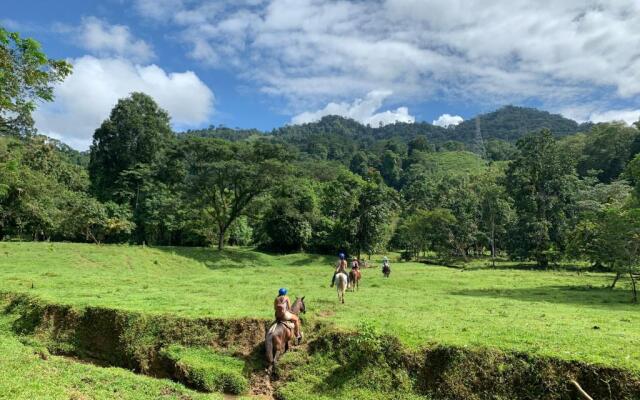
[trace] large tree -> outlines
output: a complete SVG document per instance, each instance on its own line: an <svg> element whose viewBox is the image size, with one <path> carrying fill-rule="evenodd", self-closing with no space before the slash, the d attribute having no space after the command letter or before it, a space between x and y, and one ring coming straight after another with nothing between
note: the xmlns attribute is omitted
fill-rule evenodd
<svg viewBox="0 0 640 400"><path fill-rule="evenodd" d="M353 245L359 258L362 251L370 255L377 251L384 250L393 232L394 222L394 212L396 208L396 192L389 188L384 183L378 184L369 182L360 193L358 204L352 215L351 220L355 228L353 241Z"/></svg>
<svg viewBox="0 0 640 400"><path fill-rule="evenodd" d="M503 245L506 233L514 218L514 214L511 200L507 195L503 185L498 184L496 177L491 174L485 174L481 178L476 187L477 196L479 197L480 224L479 229L488 242L491 252L493 264L495 268L495 261L499 245Z"/></svg>
<svg viewBox="0 0 640 400"><path fill-rule="evenodd" d="M89 170L93 190L100 200L108 200L117 199L119 194L130 184L123 172L136 169L140 170L158 161L163 151L172 141L174 137L170 127L170 119L168 113L159 107L151 97L142 93L133 93L128 98L120 99L112 111L109 118L95 131L91 148ZM130 198L133 206L137 199L136 194ZM143 182L138 182L135 191Z"/></svg>
<svg viewBox="0 0 640 400"><path fill-rule="evenodd" d="M186 194L193 206L201 209L213 222L217 230L217 245L220 250L224 247L224 239L228 229L258 197L271 188L278 180L283 179L287 169L283 162L287 158L283 147L263 141L231 143L217 139L187 138L182 145L186 169Z"/></svg>
<svg viewBox="0 0 640 400"><path fill-rule="evenodd" d="M71 72L71 65L65 61L50 59L43 53L41 46L36 40L29 38L23 38L16 32L10 32L0 26L0 134L24 134L33 132L33 121L31 114L35 109L37 101L53 101L54 84L63 81Z"/></svg>
<svg viewBox="0 0 640 400"><path fill-rule="evenodd" d="M507 192L514 201L514 208L517 214L517 219L511 236L510 245L511 255L517 258L535 259L540 267L546 268L551 258L564 248L565 232L570 215L575 185L575 175L571 164L560 151L550 131L544 130L538 133L527 136L519 140L517 144L519 154L506 170L506 184Z"/></svg>
<svg viewBox="0 0 640 400"><path fill-rule="evenodd" d="M640 133L637 128L627 126L623 123L603 123L593 127L591 131L586 137L586 143L581 157L578 163L578 172L583 176L591 174L596 174L600 181L608 183L617 178L623 171L632 154L633 141L640 137Z"/></svg>

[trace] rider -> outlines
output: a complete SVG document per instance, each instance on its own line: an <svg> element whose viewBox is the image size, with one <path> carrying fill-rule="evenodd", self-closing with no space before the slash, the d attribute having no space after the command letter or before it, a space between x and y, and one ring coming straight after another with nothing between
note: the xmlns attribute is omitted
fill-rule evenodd
<svg viewBox="0 0 640 400"><path fill-rule="evenodd" d="M347 283L348 283L347 264L346 257L344 253L340 253L339 256L339 261L338 261L336 269L332 278L330 287L333 287L335 278L338 273L344 273L347 277Z"/></svg>
<svg viewBox="0 0 640 400"><path fill-rule="evenodd" d="M357 258L355 257L352 258L351 269L354 270L358 270L359 268L359 262Z"/></svg>
<svg viewBox="0 0 640 400"><path fill-rule="evenodd" d="M278 322L291 321L294 323L294 333L296 337L296 342L298 343L301 341L302 337L300 329L300 321L298 316L290 312L291 307L291 303L289 298L287 295L287 288L280 288L278 295L274 301L275 317Z"/></svg>
<svg viewBox="0 0 640 400"><path fill-rule="evenodd" d="M385 255L383 258L383 268L385 267L390 268L389 261L387 257Z"/></svg>

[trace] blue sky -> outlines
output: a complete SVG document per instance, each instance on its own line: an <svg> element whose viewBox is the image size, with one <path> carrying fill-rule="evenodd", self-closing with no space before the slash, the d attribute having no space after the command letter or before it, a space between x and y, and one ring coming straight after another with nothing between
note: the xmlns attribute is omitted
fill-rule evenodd
<svg viewBox="0 0 640 400"><path fill-rule="evenodd" d="M220 125L267 130L286 124L310 122L328 114L339 114L373 125L402 121L423 121L452 124L506 104L534 106L581 121L636 120L640 118L640 5L636 0L494 1L377 0L365 1L276 0L175 0L33 1L24 0L3 3L0 25L38 39L51 57L68 59L74 66L74 74L56 89L56 102L42 106L35 115L38 129L77 148L87 149L92 134L117 100L132 91L146 91L171 114L175 130Z"/></svg>

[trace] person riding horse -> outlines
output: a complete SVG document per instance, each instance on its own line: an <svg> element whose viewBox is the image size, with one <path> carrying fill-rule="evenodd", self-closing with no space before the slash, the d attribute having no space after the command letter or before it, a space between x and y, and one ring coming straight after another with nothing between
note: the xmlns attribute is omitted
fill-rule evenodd
<svg viewBox="0 0 640 400"><path fill-rule="evenodd" d="M347 268L347 264L346 257L344 253L340 253L339 256L339 261L338 261L336 269L332 277L330 287L333 287L334 285L335 278L338 273L344 273L348 278Z"/></svg>
<svg viewBox="0 0 640 400"><path fill-rule="evenodd" d="M287 295L287 289L281 287L277 296L274 302L275 315L276 321L281 322L291 321L294 325L294 332L296 339L296 344L299 344L302 338L300 327L300 321L298 316L290 312L291 308L291 303L289 298Z"/></svg>
<svg viewBox="0 0 640 400"><path fill-rule="evenodd" d="M389 261L387 257L385 256L383 259L383 263L382 270L383 274L385 277L389 277L391 271Z"/></svg>

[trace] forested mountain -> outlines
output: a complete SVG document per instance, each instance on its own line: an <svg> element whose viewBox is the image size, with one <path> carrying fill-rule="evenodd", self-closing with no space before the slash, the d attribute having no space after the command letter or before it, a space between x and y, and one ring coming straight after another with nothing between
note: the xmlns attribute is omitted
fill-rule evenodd
<svg viewBox="0 0 640 400"><path fill-rule="evenodd" d="M261 135L275 138L278 141L294 145L302 151L321 159L343 159L355 150L375 148L377 142L390 140L405 146L417 136L425 136L432 145L439 149L476 151L476 118L470 119L454 127L445 128L425 122L411 123L398 123L377 127L365 126L354 120L333 115L323 117L320 121L299 125L288 125L264 133L254 129L234 129L223 127L218 127L186 132L186 134L202 137L215 137L233 141ZM483 139L488 142L497 139L514 144L521 137L528 133L548 129L557 137L562 137L576 133L588 131L593 124L580 124L563 116L531 108L506 106L496 111L478 116Z"/></svg>
<svg viewBox="0 0 640 400"><path fill-rule="evenodd" d="M531 132L538 131L545 128L550 130L557 137L562 137L582 131L588 131L592 124L581 124L557 114L553 114L533 108L506 106L498 110L490 113L479 115L481 131L484 139L499 139L514 143L521 137ZM472 143L476 132L476 122L474 118L463 122L455 127L451 139L461 141L465 143Z"/></svg>

